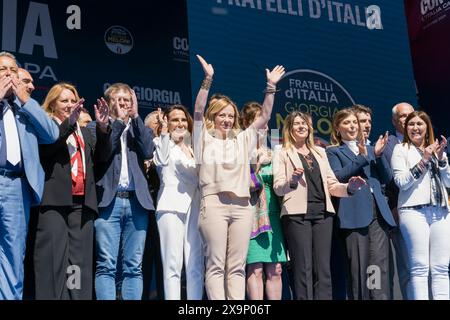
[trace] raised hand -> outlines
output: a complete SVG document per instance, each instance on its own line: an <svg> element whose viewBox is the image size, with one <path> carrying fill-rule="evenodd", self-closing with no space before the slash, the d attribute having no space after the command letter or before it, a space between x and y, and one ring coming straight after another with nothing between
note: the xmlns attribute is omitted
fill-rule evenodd
<svg viewBox="0 0 450 320"><path fill-rule="evenodd" d="M129 115L129 110L124 108L121 108L119 103L115 100L113 100L113 109L115 110L117 118L123 121L125 121L127 117L128 113Z"/></svg>
<svg viewBox="0 0 450 320"><path fill-rule="evenodd" d="M366 145L366 141L362 134L362 130L359 130L358 138L357 140L357 144L359 151L360 154L366 157L368 156L367 146Z"/></svg>
<svg viewBox="0 0 450 320"><path fill-rule="evenodd" d="M272 85L275 86L279 81L283 75L284 75L285 71L284 67L282 65L278 65L274 67L272 71L269 71L269 69L264 69L266 70L266 74L267 82Z"/></svg>
<svg viewBox="0 0 450 320"><path fill-rule="evenodd" d="M72 126L76 124L78 120L79 116L81 112L81 107L82 109L85 100L83 99L85 98L81 98L78 102L75 103L71 110L71 114L69 116L69 125Z"/></svg>
<svg viewBox="0 0 450 320"><path fill-rule="evenodd" d="M168 125L167 118L162 111L161 108L158 107L157 112L157 120L161 128L161 132L162 134L166 134L168 131Z"/></svg>
<svg viewBox="0 0 450 320"><path fill-rule="evenodd" d="M374 147L374 152L376 157L380 157L383 152L387 144L388 138L388 131L386 131L384 135L380 135Z"/></svg>
<svg viewBox="0 0 450 320"><path fill-rule="evenodd" d="M212 78L214 74L214 70L212 65L207 63L204 58L199 55L196 55L196 56L201 64L205 75L205 78L212 79Z"/></svg>
<svg viewBox="0 0 450 320"><path fill-rule="evenodd" d="M348 182L348 189L351 194L355 193L358 190L363 186L366 185L366 181L362 178L359 176L354 176L350 178Z"/></svg>
<svg viewBox="0 0 450 320"><path fill-rule="evenodd" d="M96 122L103 128L104 128L108 125L109 115L109 108L107 103L103 97L99 99L97 99L97 104L94 105L95 115Z"/></svg>
<svg viewBox="0 0 450 320"><path fill-rule="evenodd" d="M139 116L138 111L138 103L136 94L134 90L131 90L131 94L132 100L131 107L129 110L129 116L133 119L137 118Z"/></svg>
<svg viewBox="0 0 450 320"><path fill-rule="evenodd" d="M3 100L13 86L12 78L5 75L0 78L0 100Z"/></svg>
<svg viewBox="0 0 450 320"><path fill-rule="evenodd" d="M21 82L18 78L14 77L11 78L12 84L12 88L13 92L17 98L21 101L22 104L25 104L28 100L30 97L30 96L26 90L26 87L23 82Z"/></svg>
<svg viewBox="0 0 450 320"><path fill-rule="evenodd" d="M437 156L438 160L443 160L444 151L447 145L447 139L443 136L441 135L442 140L441 141L437 146L435 151ZM437 139L436 142L438 141Z"/></svg>

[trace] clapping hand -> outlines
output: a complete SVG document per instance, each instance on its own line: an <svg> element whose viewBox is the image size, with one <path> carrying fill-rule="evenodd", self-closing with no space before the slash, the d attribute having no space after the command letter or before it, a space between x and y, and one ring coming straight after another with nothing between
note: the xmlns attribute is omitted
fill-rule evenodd
<svg viewBox="0 0 450 320"><path fill-rule="evenodd" d="M99 125L103 129L107 127L109 118L109 108L107 103L103 97L99 99L97 99L97 103L94 107L95 113L95 117L96 121Z"/></svg>
<svg viewBox="0 0 450 320"><path fill-rule="evenodd" d="M84 98L82 98L72 106L71 112L69 116L69 124L70 126L74 126L77 122L81 112L81 110L85 101Z"/></svg>
<svg viewBox="0 0 450 320"><path fill-rule="evenodd" d="M435 150L438 160L443 160L443 157L445 149L447 145L447 139L443 136L441 134L441 138L442 138L440 143L439 144L437 138L436 140L437 146Z"/></svg>
<svg viewBox="0 0 450 320"><path fill-rule="evenodd" d="M387 144L388 138L388 131L386 131L384 135L380 135L374 147L374 152L376 157L377 157L381 156Z"/></svg>
<svg viewBox="0 0 450 320"><path fill-rule="evenodd" d="M129 110L129 116L133 119L137 118L139 116L138 111L138 103L136 94L134 90L131 90L131 94L132 98L131 108Z"/></svg>
<svg viewBox="0 0 450 320"><path fill-rule="evenodd" d="M157 117L156 117L160 127L161 127L161 134L167 134L168 130L168 125L167 118L162 111L161 108L158 108L157 111Z"/></svg>

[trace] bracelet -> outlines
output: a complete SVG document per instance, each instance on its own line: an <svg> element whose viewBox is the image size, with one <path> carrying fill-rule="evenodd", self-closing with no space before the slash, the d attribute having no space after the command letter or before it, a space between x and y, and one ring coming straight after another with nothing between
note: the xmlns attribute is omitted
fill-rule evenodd
<svg viewBox="0 0 450 320"><path fill-rule="evenodd" d="M209 78L205 78L202 82L201 87L201 89L209 90L212 84L212 78L208 79Z"/></svg>
<svg viewBox="0 0 450 320"><path fill-rule="evenodd" d="M263 90L263 93L270 94L274 94L278 91L279 91L281 90L277 90L275 86L271 85L270 86L269 82L265 90Z"/></svg>
<svg viewBox="0 0 450 320"><path fill-rule="evenodd" d="M447 162L444 158L443 160L438 160L438 166L442 168L444 168L446 166Z"/></svg>

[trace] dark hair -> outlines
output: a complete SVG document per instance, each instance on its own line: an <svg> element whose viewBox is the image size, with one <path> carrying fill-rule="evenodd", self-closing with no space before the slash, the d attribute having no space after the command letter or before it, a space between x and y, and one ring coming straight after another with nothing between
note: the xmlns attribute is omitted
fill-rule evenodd
<svg viewBox="0 0 450 320"><path fill-rule="evenodd" d="M247 102L243 107L240 114L240 124L243 129L244 129L248 128L255 119L257 113L262 111L262 107L259 103L255 102Z"/></svg>
<svg viewBox="0 0 450 320"><path fill-rule="evenodd" d="M360 104L354 104L354 105L350 107L353 109L356 115L359 113L367 113L372 116L372 112L371 108L368 107L364 105Z"/></svg>
<svg viewBox="0 0 450 320"><path fill-rule="evenodd" d="M169 116L169 115L172 111L177 110L183 111L187 119L188 125L188 130L190 134L192 134L193 124L193 120L190 114L185 106L176 104L178 105L172 105L168 107L164 110L164 116L167 117L167 121L170 121ZM157 132L158 135L162 134L161 133L161 129L162 129L161 125L158 125Z"/></svg>
<svg viewBox="0 0 450 320"><path fill-rule="evenodd" d="M409 144L412 143L409 137L407 132L407 128L408 124L412 118L417 117L418 117L424 121L427 126L427 132L425 138L425 147L429 146L435 142L435 138L433 129L430 117L429 118L428 114L423 111L415 111L411 113L410 113L405 120L404 133L404 138L403 143Z"/></svg>

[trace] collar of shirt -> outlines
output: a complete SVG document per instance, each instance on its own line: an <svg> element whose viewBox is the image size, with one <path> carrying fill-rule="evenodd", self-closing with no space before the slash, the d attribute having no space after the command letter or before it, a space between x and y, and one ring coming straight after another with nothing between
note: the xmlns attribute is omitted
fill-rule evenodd
<svg viewBox="0 0 450 320"><path fill-rule="evenodd" d="M359 155L359 149L357 145L357 143L354 139L353 141L342 140L342 142L346 144L349 148L355 155Z"/></svg>

